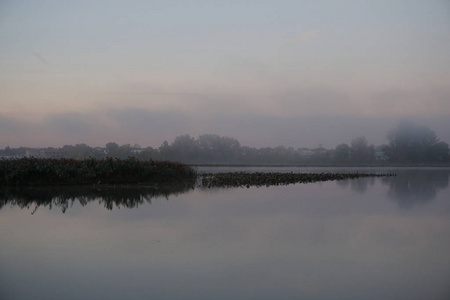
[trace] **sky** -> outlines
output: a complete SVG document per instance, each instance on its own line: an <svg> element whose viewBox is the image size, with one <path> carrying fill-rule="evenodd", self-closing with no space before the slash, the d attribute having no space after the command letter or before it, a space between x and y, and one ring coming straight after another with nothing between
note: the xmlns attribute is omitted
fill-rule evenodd
<svg viewBox="0 0 450 300"><path fill-rule="evenodd" d="M156 147L181 135L215 134L237 138L243 146L260 147L284 145L295 147L333 147L341 143L350 143L353 138L364 135L370 143L377 145L387 143L386 134L401 120L410 120L433 129L441 140L450 143L450 0L287 1L114 1L63 1L1 0L0 5L0 147L60 147L67 144L85 143L91 146L104 146L107 142Z"/></svg>

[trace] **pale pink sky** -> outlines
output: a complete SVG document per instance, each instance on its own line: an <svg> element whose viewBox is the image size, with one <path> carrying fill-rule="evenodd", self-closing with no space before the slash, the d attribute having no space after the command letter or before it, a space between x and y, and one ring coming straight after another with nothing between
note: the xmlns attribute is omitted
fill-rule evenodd
<svg viewBox="0 0 450 300"><path fill-rule="evenodd" d="M372 144L386 143L386 133L401 119L412 119L435 130L441 140L450 141L450 72L450 4L446 1L225 1L151 1L79 1L72 3L57 1L5 1L0 4L0 75L0 146L61 146L65 144L86 143L93 146L101 146L111 141L157 147L165 140L171 141L176 135L213 133L238 138L243 145L258 146L316 147L319 143L330 148L364 134Z"/></svg>

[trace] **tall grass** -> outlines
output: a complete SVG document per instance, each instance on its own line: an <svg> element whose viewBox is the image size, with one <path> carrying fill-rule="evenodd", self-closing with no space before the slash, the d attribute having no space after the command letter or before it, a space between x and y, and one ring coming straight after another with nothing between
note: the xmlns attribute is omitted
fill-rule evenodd
<svg viewBox="0 0 450 300"><path fill-rule="evenodd" d="M115 159L109 158L100 160L91 158L85 160L63 159L24 158L15 160L0 160L0 185L7 186L12 186L17 185L21 186L60 185L75 185L99 183L106 184L156 183L165 183L176 182L186 180L195 180L197 175L195 170L188 166L180 163L165 161L140 161L134 158L123 159Z"/></svg>

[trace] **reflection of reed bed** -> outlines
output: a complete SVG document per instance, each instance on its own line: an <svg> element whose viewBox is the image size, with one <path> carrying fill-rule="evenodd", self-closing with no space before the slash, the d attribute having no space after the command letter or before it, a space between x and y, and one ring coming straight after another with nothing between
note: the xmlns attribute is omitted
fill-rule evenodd
<svg viewBox="0 0 450 300"><path fill-rule="evenodd" d="M309 183L325 181L352 179L367 177L378 177L395 176L395 174L375 174L353 173L273 173L257 172L253 173L239 172L230 172L226 173L214 173L202 174L202 187L239 187L264 186L285 185L299 183Z"/></svg>
<svg viewBox="0 0 450 300"><path fill-rule="evenodd" d="M97 201L103 204L105 208L110 209L124 207L129 208L133 208L146 203L151 203L151 199L162 197L167 198L172 195L176 195L187 192L195 187L193 181L180 181L180 182L169 184L161 184L149 186L135 185L123 186L125 185L108 185L56 187L4 187L0 189L0 209L6 205L13 206L17 206L21 208L28 208L35 207L34 211L41 206L50 208L55 207L60 208L63 212L77 202L84 206L93 201Z"/></svg>
<svg viewBox="0 0 450 300"><path fill-rule="evenodd" d="M191 180L195 181L197 175L194 169L186 165L180 163L164 161L140 161L134 158L129 158L124 160L111 158L98 160L98 159L75 160L73 159L51 159L24 158L15 160L0 160L0 186L42 186L75 185L104 183L111 184L152 183L161 183L176 182L180 180Z"/></svg>

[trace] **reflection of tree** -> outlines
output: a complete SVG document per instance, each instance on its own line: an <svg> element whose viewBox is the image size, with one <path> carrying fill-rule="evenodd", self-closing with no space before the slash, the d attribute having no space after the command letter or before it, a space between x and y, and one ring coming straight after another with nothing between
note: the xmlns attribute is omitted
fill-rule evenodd
<svg viewBox="0 0 450 300"><path fill-rule="evenodd" d="M349 185L351 180L349 179L345 180L340 180L336 181L336 184L339 186L343 188L347 188Z"/></svg>
<svg viewBox="0 0 450 300"><path fill-rule="evenodd" d="M366 192L369 184L372 186L373 186L375 181L374 178L363 178L356 180L352 180L350 183L351 189L356 192L362 194Z"/></svg>
<svg viewBox="0 0 450 300"><path fill-rule="evenodd" d="M347 188L349 187L355 192L362 194L366 192L369 185L373 186L375 182L375 178L371 178L370 177L366 178L353 179L345 180L340 180L336 182L338 186L342 187L343 188ZM392 177L387 177L390 178Z"/></svg>
<svg viewBox="0 0 450 300"><path fill-rule="evenodd" d="M364 178L360 178L356 180L347 180L337 181L337 185L343 188L349 188L358 193L365 193L368 187L374 185L377 179L379 180L385 185L389 186L388 196L396 201L400 207L406 208L410 208L414 205L420 203L427 203L435 198L439 190L448 187L449 181L450 170L416 170L396 171L397 176L393 177Z"/></svg>
<svg viewBox="0 0 450 300"><path fill-rule="evenodd" d="M381 178L382 182L389 185L389 190L388 195L396 201L402 208L411 208L414 204L421 203L427 203L435 198L439 189L442 189L447 187L449 183L449 177L450 171L446 170L436 170L428 171L424 170L416 171L412 170L410 171L398 173L398 176L393 178Z"/></svg>
<svg viewBox="0 0 450 300"><path fill-rule="evenodd" d="M0 210L4 205L17 206L25 208L35 207L33 213L41 206L52 208L53 206L60 207L63 212L69 207L78 201L83 206L92 201L98 201L103 204L107 209L111 210L115 207L120 208L120 207L133 208L146 203L150 203L153 198L163 197L167 198L171 195L175 195L187 192L194 187L192 183L180 183L175 185L165 186L115 186L111 185L97 186L71 187L12 187L0 189Z"/></svg>

